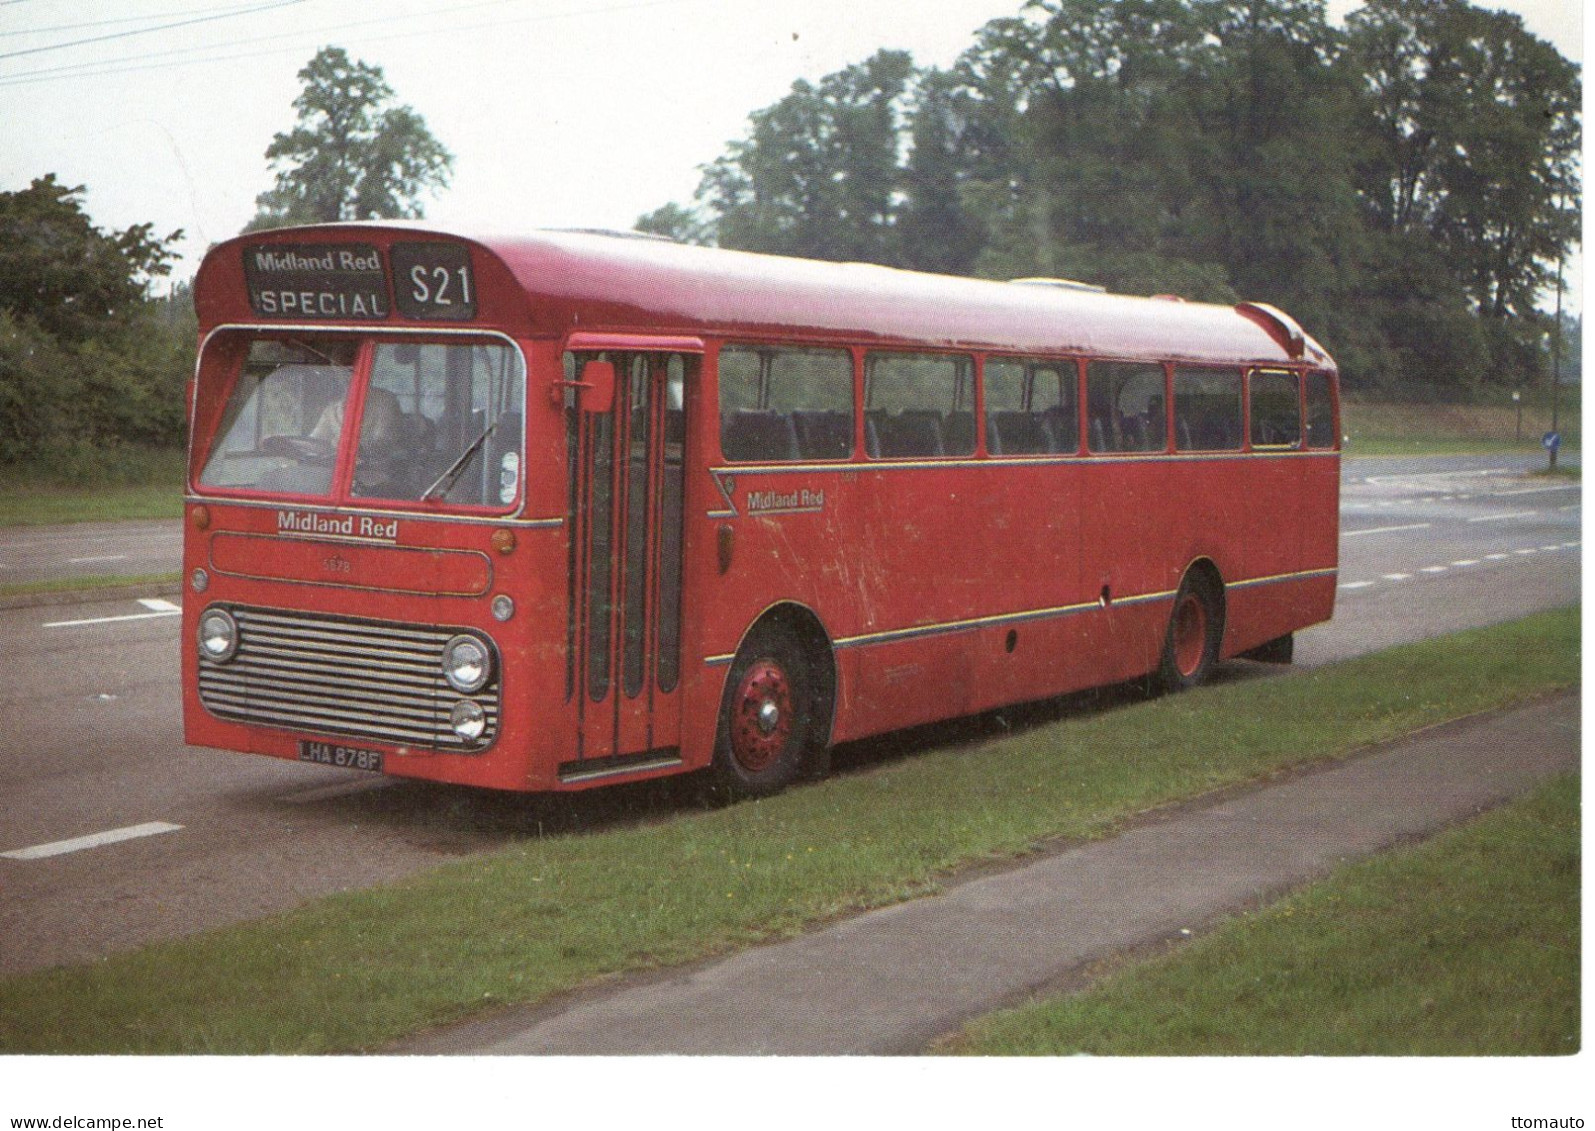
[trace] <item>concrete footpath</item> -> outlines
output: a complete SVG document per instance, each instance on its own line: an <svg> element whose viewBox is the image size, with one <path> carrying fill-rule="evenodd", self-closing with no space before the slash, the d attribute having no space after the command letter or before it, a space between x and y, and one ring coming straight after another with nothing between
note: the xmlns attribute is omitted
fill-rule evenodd
<svg viewBox="0 0 1595 1131"><path fill-rule="evenodd" d="M1036 989L1067 984L1094 961L1131 948L1184 938L1236 910L1328 873L1337 865L1425 835L1524 793L1543 780L1579 766L1580 698L1576 691L1514 710L1453 723L1269 785L1232 792L1153 815L1110 840L1074 845L1003 871L952 882L945 893L871 912L797 938L699 965L634 979L419 1036L387 1052L426 1054L912 1054L972 1017L1021 1000Z"/></svg>

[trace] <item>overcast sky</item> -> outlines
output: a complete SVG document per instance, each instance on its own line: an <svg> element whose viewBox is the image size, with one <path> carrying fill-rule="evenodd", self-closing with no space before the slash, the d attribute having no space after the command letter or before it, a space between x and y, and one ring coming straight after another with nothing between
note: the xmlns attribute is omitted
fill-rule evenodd
<svg viewBox="0 0 1595 1131"><path fill-rule="evenodd" d="M500 229L570 226L629 228L639 215L670 201L688 202L702 167L743 132L749 113L780 98L797 78L814 79L887 47L908 49L919 64L949 65L985 21L1018 12L1022 0L382 0L0 0L0 191L16 190L49 171L67 184L87 186L87 207L96 224L112 229L152 220L161 234L180 228L186 233L178 277L191 276L206 246L236 234L253 215L255 197L274 182L263 155L274 134L293 125L298 70L323 45L335 44L382 69L400 101L415 108L456 158L452 185L426 207L429 219ZM1575 60L1583 56L1580 0L1515 0L1500 5L1522 13L1529 28ZM1331 0L1337 18L1356 6L1349 0Z"/></svg>

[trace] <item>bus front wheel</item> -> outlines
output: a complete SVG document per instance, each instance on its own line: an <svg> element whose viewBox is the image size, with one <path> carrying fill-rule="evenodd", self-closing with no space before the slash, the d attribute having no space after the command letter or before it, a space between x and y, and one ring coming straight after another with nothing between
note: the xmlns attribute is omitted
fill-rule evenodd
<svg viewBox="0 0 1595 1131"><path fill-rule="evenodd" d="M761 797L776 794L796 779L810 756L819 733L813 671L803 651L787 634L764 628L745 641L732 666L725 691L713 764L715 779L730 797Z"/></svg>
<svg viewBox="0 0 1595 1131"><path fill-rule="evenodd" d="M1159 668L1159 680L1164 690L1172 692L1194 687L1205 680L1218 659L1222 626L1219 602L1213 583L1201 575L1193 573L1185 577L1176 595Z"/></svg>

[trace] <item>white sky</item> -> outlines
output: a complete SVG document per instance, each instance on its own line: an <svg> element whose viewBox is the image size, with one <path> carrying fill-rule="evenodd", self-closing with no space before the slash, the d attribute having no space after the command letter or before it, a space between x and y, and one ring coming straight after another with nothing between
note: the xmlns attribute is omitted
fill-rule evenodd
<svg viewBox="0 0 1595 1131"><path fill-rule="evenodd" d="M0 190L15 191L46 172L87 189L86 206L95 223L109 229L152 220L162 235L180 227L187 233L177 277L192 275L206 246L236 234L253 215L255 197L274 183L263 154L274 134L293 125L298 71L321 45L335 44L383 70L399 101L414 107L457 158L451 187L427 204L428 219L510 230L552 226L630 228L638 216L669 201L688 202L703 166L743 133L749 113L780 98L798 77L814 79L887 47L910 49L919 64L949 64L987 20L1017 13L1021 0L384 0L380 3L304 0L0 0ZM1531 30L1574 59L1582 59L1581 0L1513 0ZM1337 17L1356 6L1351 0L1330 0Z"/></svg>

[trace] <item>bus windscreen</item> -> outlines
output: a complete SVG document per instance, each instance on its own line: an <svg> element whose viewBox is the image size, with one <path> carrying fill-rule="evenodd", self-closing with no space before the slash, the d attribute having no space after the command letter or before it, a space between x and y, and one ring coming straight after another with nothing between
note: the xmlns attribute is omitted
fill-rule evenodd
<svg viewBox="0 0 1595 1131"><path fill-rule="evenodd" d="M499 342L446 343L378 342L363 350L359 340L329 336L312 338L263 337L250 342L198 484L203 488L234 489L330 499L345 493L351 498L397 502L429 500L461 505L500 508L515 503L520 485L524 374L518 352ZM352 472L346 487L335 481L339 454L352 410L359 413Z"/></svg>

